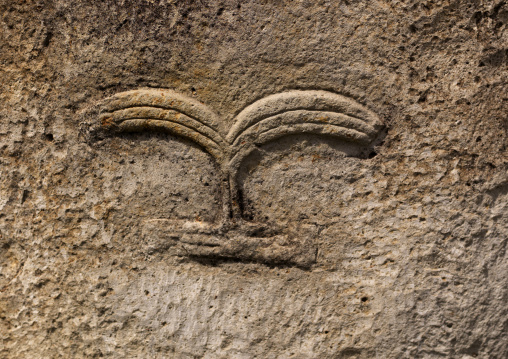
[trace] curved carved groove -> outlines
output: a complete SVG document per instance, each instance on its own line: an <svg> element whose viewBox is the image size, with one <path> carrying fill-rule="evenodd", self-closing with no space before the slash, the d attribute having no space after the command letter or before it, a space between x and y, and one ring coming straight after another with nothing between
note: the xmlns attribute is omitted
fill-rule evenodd
<svg viewBox="0 0 508 359"><path fill-rule="evenodd" d="M302 110L339 113L358 120L373 127L379 127L381 122L375 114L353 100L343 96L326 91L316 90L308 91L292 91L271 95L252 104L239 113L233 126L225 139L230 143L234 143L239 136L250 127L266 119L289 111Z"/></svg>
<svg viewBox="0 0 508 359"><path fill-rule="evenodd" d="M153 107L134 107L118 110L111 113L103 113L99 118L102 123L112 121L116 123L130 119L153 119L166 120L183 123L188 123L191 127L213 139L222 146L224 147L225 143L222 137L218 134L217 130L198 120L175 110L171 110Z"/></svg>
<svg viewBox="0 0 508 359"><path fill-rule="evenodd" d="M231 146L230 158L228 166L232 178L231 182L235 184L237 173L243 160L258 146L287 135L308 133L335 137L350 142L354 142L367 146L375 140L381 130L381 121L375 114L353 100L330 92L309 90L311 91L292 91L271 95L256 102L241 111L226 138Z"/></svg>
<svg viewBox="0 0 508 359"><path fill-rule="evenodd" d="M226 222L231 210L231 206L228 171L224 166L228 162L226 157L229 152L229 148L218 130L219 126L219 117L205 105L193 99L167 89L142 89L119 93L105 99L94 108L99 112L100 127L102 131L123 132L164 131L193 141L214 157L220 167L222 206L223 217L222 223Z"/></svg>
<svg viewBox="0 0 508 359"><path fill-rule="evenodd" d="M142 89L124 92L116 94L104 100L101 104L101 112L111 112L126 108L139 107L151 107L177 111L186 115L217 131L220 123L218 116L206 106L196 100L180 94L174 91L165 89Z"/></svg>
<svg viewBox="0 0 508 359"><path fill-rule="evenodd" d="M226 137L226 141L230 144L229 163L225 166L229 170L233 216L237 218L243 218L242 208L238 205L242 202L237 176L243 161L256 147L284 136L295 134L316 134L326 136L332 136L348 142L353 142L366 146L374 142L380 132L382 125L380 119L372 112L352 99L326 91L318 90L301 91L297 90L268 96L251 104L238 114L233 126Z"/></svg>
<svg viewBox="0 0 508 359"><path fill-rule="evenodd" d="M281 113L277 115L262 119L245 130L237 136L232 145L236 147L244 141L248 141L255 142L258 135L271 129L279 128L280 126L284 126L302 124L314 124L324 126L332 126L344 128L346 134L348 129L364 134L364 136L350 138L351 141L369 142L374 138L377 133L376 129L372 126L357 118L335 112L321 111L295 110Z"/></svg>
<svg viewBox="0 0 508 359"><path fill-rule="evenodd" d="M117 94L102 101L99 106L100 112L99 118L102 130L118 132L139 132L149 130L163 130L194 141L217 159L222 166L227 148L225 141L218 131L219 121L217 115L205 106L197 101L170 90L145 89L129 91Z"/></svg>
<svg viewBox="0 0 508 359"><path fill-rule="evenodd" d="M149 119L130 119L121 122L116 126L115 131L122 132L138 132L154 130L158 131L162 130L181 137L191 140L202 147L215 158L220 163L222 163L224 156L224 152L222 147L212 140L204 135L194 130L194 128L188 127L180 123L165 120Z"/></svg>
<svg viewBox="0 0 508 359"><path fill-rule="evenodd" d="M152 120L165 121L179 124L195 131L206 138L206 141L210 141L223 150L226 146L226 145L222 137L212 128L192 118L177 111L150 107L134 107L115 111L111 113L103 113L99 118L104 128L115 130L114 129L119 127L123 122L134 119L139 121L146 120ZM197 142L205 148L205 143ZM143 126L139 129L142 130ZM175 134L178 135L177 131Z"/></svg>
<svg viewBox="0 0 508 359"><path fill-rule="evenodd" d="M235 154L230 161L229 166L233 175L235 175L242 162L257 146L262 145L274 140L288 135L299 134L314 134L326 136L331 136L343 139L347 141L351 141L363 143L368 143L370 138L364 133L351 129L329 124L324 125L312 123L299 123L301 124L282 125L275 128L265 130L264 132L258 133L254 141L250 142L246 142L235 151Z"/></svg>

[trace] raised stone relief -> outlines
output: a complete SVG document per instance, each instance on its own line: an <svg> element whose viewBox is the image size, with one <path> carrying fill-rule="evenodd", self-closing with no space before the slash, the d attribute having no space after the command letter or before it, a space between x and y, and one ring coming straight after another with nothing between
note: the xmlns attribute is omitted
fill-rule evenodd
<svg viewBox="0 0 508 359"><path fill-rule="evenodd" d="M193 257L218 258L308 267L315 262L317 250L312 240L317 234L313 227L298 223L281 228L275 223L257 223L249 220L245 214L238 176L245 159L259 147L284 136L303 134L310 134L330 137L368 149L379 137L383 126L378 116L353 100L331 92L319 90L297 90L274 94L259 100L248 106L237 115L228 133L221 133L221 119L211 109L196 100L167 89L140 89L117 94L102 101L86 114L89 118L95 118L95 123L90 124L91 133L113 134L117 133L151 131L166 132L191 140L200 146L214 158L220 170L222 206L221 220L216 223L209 223L196 220L174 220L159 218L147 218L144 222L142 231L144 239L152 250L175 247L178 254Z"/></svg>
<svg viewBox="0 0 508 359"><path fill-rule="evenodd" d="M508 359L508 0L400 1L118 0L98 1L69 0L25 1L0 0L0 358L147 359L285 359L444 359Z"/></svg>

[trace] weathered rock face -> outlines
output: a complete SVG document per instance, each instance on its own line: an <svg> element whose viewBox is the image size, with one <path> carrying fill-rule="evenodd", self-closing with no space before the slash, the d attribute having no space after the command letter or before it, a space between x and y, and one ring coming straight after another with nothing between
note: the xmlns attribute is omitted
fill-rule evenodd
<svg viewBox="0 0 508 359"><path fill-rule="evenodd" d="M17 2L2 0L0 4L0 350L1 358L138 358L503 358L508 356L508 174L507 123L508 4L504 1L181 1L62 1Z"/></svg>

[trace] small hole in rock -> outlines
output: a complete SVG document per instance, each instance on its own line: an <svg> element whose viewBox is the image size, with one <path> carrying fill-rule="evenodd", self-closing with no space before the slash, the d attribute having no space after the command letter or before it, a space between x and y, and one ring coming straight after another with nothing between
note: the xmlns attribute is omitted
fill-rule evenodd
<svg viewBox="0 0 508 359"><path fill-rule="evenodd" d="M365 302L369 299L366 297L362 297L361 300L363 302Z"/></svg>
<svg viewBox="0 0 508 359"><path fill-rule="evenodd" d="M53 35L52 32L48 32L46 35L46 36L43 41L42 44L43 47L47 47L48 46Z"/></svg>
<svg viewBox="0 0 508 359"><path fill-rule="evenodd" d="M55 140L54 139L54 138L53 134L49 133L45 135L46 140L51 141Z"/></svg>

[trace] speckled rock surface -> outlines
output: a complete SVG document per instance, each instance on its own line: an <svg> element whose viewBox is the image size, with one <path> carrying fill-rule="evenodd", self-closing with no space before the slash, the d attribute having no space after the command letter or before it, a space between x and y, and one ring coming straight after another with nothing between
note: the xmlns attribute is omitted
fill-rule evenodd
<svg viewBox="0 0 508 359"><path fill-rule="evenodd" d="M506 358L508 354L508 70L508 2L499 0L407 1L218 1L14 1L0 0L0 358ZM93 132L100 119L92 109L110 96L138 89L168 89L205 106L217 119L217 136L226 136L245 108L274 94L319 91L340 95L376 115L380 123L371 142L358 147L345 129L339 137L305 132L309 125L290 124L283 131L294 134L249 145L254 151L226 185L231 172L229 142L217 160L192 138L138 123L137 132ZM285 100L281 102L305 121L316 121L304 116L320 106L316 100L303 109ZM278 126L298 118L273 112ZM188 124L195 118L169 112L163 114ZM364 126L338 115L345 127Z"/></svg>

